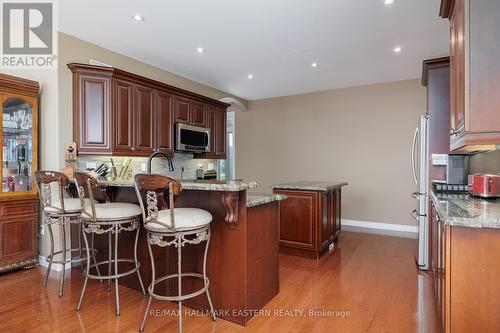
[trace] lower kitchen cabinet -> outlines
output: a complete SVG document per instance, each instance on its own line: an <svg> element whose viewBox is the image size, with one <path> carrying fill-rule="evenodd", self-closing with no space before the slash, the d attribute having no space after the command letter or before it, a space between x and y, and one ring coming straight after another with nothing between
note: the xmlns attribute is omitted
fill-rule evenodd
<svg viewBox="0 0 500 333"><path fill-rule="evenodd" d="M0 272L3 272L23 267L31 266L36 264L38 259L37 230L38 230L38 212L39 208L37 199L19 199L15 200L8 200L0 202Z"/></svg>
<svg viewBox="0 0 500 333"><path fill-rule="evenodd" d="M286 195L288 199L280 202L280 252L283 253L317 259L327 252L330 245L336 240L340 233L341 212L340 208L341 188L330 191L316 191L294 190L274 189L274 193L282 194Z"/></svg>
<svg viewBox="0 0 500 333"><path fill-rule="evenodd" d="M446 224L438 214L433 202L431 200L430 222L430 264L429 269L434 281L434 292L437 310L441 323L442 332L448 333L471 332L497 332L500 325L500 285L497 280L500 275L500 229L490 228L478 228L452 225Z"/></svg>

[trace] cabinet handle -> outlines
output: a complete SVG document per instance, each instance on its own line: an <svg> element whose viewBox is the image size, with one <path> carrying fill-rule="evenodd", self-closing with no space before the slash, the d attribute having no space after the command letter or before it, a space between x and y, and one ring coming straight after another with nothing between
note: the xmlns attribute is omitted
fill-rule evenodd
<svg viewBox="0 0 500 333"><path fill-rule="evenodd" d="M134 151L135 151L135 147L132 147L131 150Z"/></svg>
<svg viewBox="0 0 500 333"><path fill-rule="evenodd" d="M450 131L450 135L456 135L460 133L460 131L455 130L451 129Z"/></svg>

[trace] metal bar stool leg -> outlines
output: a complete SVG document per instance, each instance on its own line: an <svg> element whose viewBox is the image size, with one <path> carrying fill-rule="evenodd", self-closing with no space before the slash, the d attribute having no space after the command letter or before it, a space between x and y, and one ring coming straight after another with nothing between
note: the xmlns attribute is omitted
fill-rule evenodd
<svg viewBox="0 0 500 333"><path fill-rule="evenodd" d="M139 331L142 332L144 331L145 322L148 316L149 311L152 301L152 294L154 293L155 277L155 266L153 254L152 250L151 245L148 240L147 244L150 256L152 273L151 283L149 287L148 288L148 295L149 293L148 301L144 314L143 318ZM147 239L149 239L149 232L147 235Z"/></svg>
<svg viewBox="0 0 500 333"><path fill-rule="evenodd" d="M63 261L67 259L66 256L66 227L65 218L61 217L59 218L62 223L60 225L60 231L62 235L61 240L62 259ZM59 297L62 297L63 295L64 286L65 272L66 263L63 262L62 264L61 262L62 268L60 280Z"/></svg>
<svg viewBox="0 0 500 333"><path fill-rule="evenodd" d="M86 233L84 233L83 236L86 248L87 260L86 266L85 269L85 277L84 282L79 300L76 309L78 312L80 309L84 294L87 285L89 272L90 268L90 254L88 242Z"/></svg>
<svg viewBox="0 0 500 333"><path fill-rule="evenodd" d="M111 274L112 268L112 232L110 232L112 231L108 232L108 276L113 275ZM107 290L108 292L111 291L111 279L108 279L107 284L108 282Z"/></svg>
<svg viewBox="0 0 500 333"><path fill-rule="evenodd" d="M115 226L115 230L114 255L114 274L118 276L118 236L119 226L117 225ZM116 316L119 316L120 314L119 292L118 285L118 278L115 278L116 308Z"/></svg>
<svg viewBox="0 0 500 333"><path fill-rule="evenodd" d="M206 242L205 251L204 250L203 269L203 275L205 287L207 287L207 286L206 279L207 279L206 268L207 256L210 239L210 231L207 232L209 232L209 236ZM210 296L208 288L206 288L206 293L208 301L210 308L212 320L215 321L216 319L215 313Z"/></svg>
<svg viewBox="0 0 500 333"><path fill-rule="evenodd" d="M48 228L50 239L50 252L47 258L48 266L46 274L45 279L43 286L46 288L51 269L52 264L52 260L54 253L54 239L52 229L52 227L50 223L46 223L47 228ZM50 218L47 219L50 221Z"/></svg>
<svg viewBox="0 0 500 333"><path fill-rule="evenodd" d="M140 226L137 227L134 248L134 257L135 267L138 268L140 267L140 264L137 257L137 249ZM145 289L143 283L139 269L137 269L137 273L139 281L143 295L146 295Z"/></svg>
<svg viewBox="0 0 500 333"><path fill-rule="evenodd" d="M178 234L178 242L177 246L178 250L178 295L180 298L182 295L182 260L181 262L182 256L182 236ZM179 313L179 324L178 333L182 333L182 301L178 301Z"/></svg>
<svg viewBox="0 0 500 333"><path fill-rule="evenodd" d="M92 259L96 269L97 275L101 276L100 272L99 267L97 264L96 258L96 254L94 244L94 233L92 233L91 238L91 245ZM101 284L103 281L101 278L100 280ZM84 232L82 228L82 233Z"/></svg>

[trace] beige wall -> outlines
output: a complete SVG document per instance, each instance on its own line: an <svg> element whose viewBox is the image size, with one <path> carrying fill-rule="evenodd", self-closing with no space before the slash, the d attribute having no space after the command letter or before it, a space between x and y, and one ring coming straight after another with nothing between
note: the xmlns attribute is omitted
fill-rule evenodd
<svg viewBox="0 0 500 333"><path fill-rule="evenodd" d="M140 75L203 95L216 99L220 99L224 97L237 97L194 81L166 71L96 45L66 34L59 32L58 37L59 57L58 55L59 107L59 117L60 135L59 148L60 152L59 157L59 161L61 168L64 164L63 155L64 143L71 142L72 138L72 76L71 71L67 68L67 64L73 62L89 63L89 59L93 59L136 74ZM238 98L239 101L246 107L248 101Z"/></svg>
<svg viewBox="0 0 500 333"><path fill-rule="evenodd" d="M404 81L253 101L249 101L249 112L237 112L235 137L236 153L236 176L240 178L255 179L263 185L260 191L270 191L269 187L274 183L301 180L331 180L346 181L350 184L343 190L342 214L345 219L398 224L416 225L409 215L416 202L409 196L415 189L409 170L409 147L414 128L418 122L418 116L426 112L426 92L418 80Z"/></svg>

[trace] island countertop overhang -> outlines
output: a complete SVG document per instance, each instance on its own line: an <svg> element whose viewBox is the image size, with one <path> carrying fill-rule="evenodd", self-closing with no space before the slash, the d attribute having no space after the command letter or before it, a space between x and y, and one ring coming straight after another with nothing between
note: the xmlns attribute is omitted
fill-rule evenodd
<svg viewBox="0 0 500 333"><path fill-rule="evenodd" d="M183 190L217 191L221 191L234 192L251 189L257 188L261 187L259 183L255 181L231 180L179 180L181 184ZM134 182L131 180L98 180L98 184L103 186L126 187L134 187Z"/></svg>

